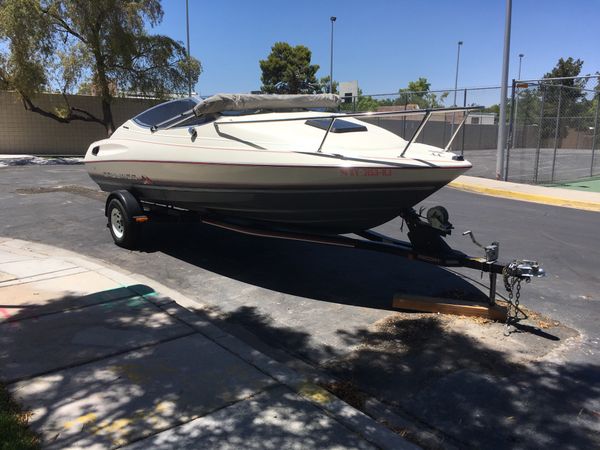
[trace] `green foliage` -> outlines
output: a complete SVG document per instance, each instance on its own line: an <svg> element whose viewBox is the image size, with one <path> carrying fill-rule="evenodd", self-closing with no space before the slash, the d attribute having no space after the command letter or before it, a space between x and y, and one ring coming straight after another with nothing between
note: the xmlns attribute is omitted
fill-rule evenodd
<svg viewBox="0 0 600 450"><path fill-rule="evenodd" d="M38 0L3 0L0 4L0 42L5 48L7 43L11 51L7 52L0 49L0 78L5 86L30 95L47 84L47 77L45 69L52 52L52 47L49 37L51 27L49 21L40 14L40 6Z"/></svg>
<svg viewBox="0 0 600 450"><path fill-rule="evenodd" d="M377 99L370 96L363 95L362 90L359 89L358 97L353 104L342 103L342 110L374 111L383 106L400 106L404 107L410 104L416 104L420 108L443 107L443 103L449 92L444 92L440 95L430 92L430 84L426 78L420 77L418 80L409 82L407 88L400 89L398 97L393 99L387 98Z"/></svg>
<svg viewBox="0 0 600 450"><path fill-rule="evenodd" d="M516 121L517 123L525 125L537 123L539 122L539 116L541 112L541 104L539 94L533 89L528 89L518 93L517 99L518 103L516 111L517 116ZM511 105L511 101L507 101L507 107ZM508 114L510 114L510 108L508 108Z"/></svg>
<svg viewBox="0 0 600 450"><path fill-rule="evenodd" d="M558 115L561 117L558 137L562 138L566 136L568 127L577 127L579 119L572 119L583 115L587 106L583 89L586 84L586 79L570 79L544 81L544 85L540 87L540 93L544 103L544 117L555 117ZM543 76L545 78L572 77L578 77L585 61L578 59L575 60L571 57L566 59L560 58L554 68ZM548 120L544 120L542 126L542 138L553 138L555 133L555 127L557 126Z"/></svg>
<svg viewBox="0 0 600 450"><path fill-rule="evenodd" d="M261 78L262 84L261 90L267 93L288 94L313 93L318 92L322 89L315 76L320 66L311 64L311 52L307 47L300 45L293 47L289 44L285 42L277 42L272 46L271 51L266 60L260 60L259 62L262 74Z"/></svg>
<svg viewBox="0 0 600 450"><path fill-rule="evenodd" d="M588 102L588 105L586 115L595 119L596 112L598 109L598 103L600 103L600 72L596 72L595 75L597 75L596 84L594 88L594 95L591 101ZM599 125L593 121L590 125L592 127L597 128Z"/></svg>
<svg viewBox="0 0 600 450"><path fill-rule="evenodd" d="M436 93L430 92L430 84L426 78L420 77L418 80L409 82L407 88L399 89L399 96L394 103L396 105L402 105L415 104L419 106L419 108L432 108L443 107L443 103L445 99L449 94L447 91L438 96Z"/></svg>
<svg viewBox="0 0 600 450"><path fill-rule="evenodd" d="M0 450L34 450L40 448L39 439L27 426L27 415L22 412L9 396L8 392L4 386L0 385Z"/></svg>
<svg viewBox="0 0 600 450"><path fill-rule="evenodd" d="M343 111L358 111L362 112L375 111L381 106L383 106L386 100L379 100L368 95L363 95L362 89L358 89L358 94L357 98L353 99L353 102L343 102L339 108Z"/></svg>
<svg viewBox="0 0 600 450"><path fill-rule="evenodd" d="M495 104L493 105L492 105L481 110L483 111L481 112L494 113L498 115L499 115L500 106L499 104Z"/></svg>
<svg viewBox="0 0 600 450"><path fill-rule="evenodd" d="M428 82L427 78L421 77L419 77L418 80L409 82L408 84L408 88L406 89L401 89L400 91L423 92L428 92L430 89L431 84Z"/></svg>
<svg viewBox="0 0 600 450"><path fill-rule="evenodd" d="M315 93L329 93L330 76L328 74L327 76L321 77L318 81L315 89ZM334 80L333 82L332 91L333 94L339 94L339 89L338 91L339 84L338 82Z"/></svg>
<svg viewBox="0 0 600 450"><path fill-rule="evenodd" d="M376 99L375 99L370 96L362 96L358 96L356 104L356 111L376 111L380 105L380 102Z"/></svg>
<svg viewBox="0 0 600 450"><path fill-rule="evenodd" d="M588 81L584 79L572 79L557 80L545 82L551 92L559 90L553 89L549 86L563 86L559 89L563 91L561 110L564 106L567 112L571 112L575 104L585 96L583 89ZM579 59L575 60L571 57L566 59L560 58L554 68L549 72L544 75L544 78L575 77L579 76L584 61ZM549 107L557 107L557 101L550 101Z"/></svg>
<svg viewBox="0 0 600 450"><path fill-rule="evenodd" d="M374 98L370 96L366 96L361 93L363 92L359 90L359 94L357 99L355 103L357 111L375 111L381 106L381 102Z"/></svg>
<svg viewBox="0 0 600 450"><path fill-rule="evenodd" d="M582 68L584 61L580 59L575 60L571 57L565 59L561 58L559 59L555 67L549 72L544 75L543 78L578 77ZM577 80L572 79L568 80L558 80L553 83L571 87L583 87L585 84L585 80Z"/></svg>
<svg viewBox="0 0 600 450"><path fill-rule="evenodd" d="M183 45L166 36L148 34L145 25L154 26L161 22L163 14L160 0L1 0L0 5L0 49L0 74L0 85L20 93L27 108L60 121L83 120L101 122L110 134L113 128L110 104L113 97L119 93L134 92L138 94L164 97L168 94L186 92L190 75L194 84L201 73L201 63L193 58L188 59ZM102 98L103 114L101 118L69 106L65 99L67 114L57 114L42 110L33 104L32 97L36 92L58 89L63 94L79 92L94 92Z"/></svg>
<svg viewBox="0 0 600 450"><path fill-rule="evenodd" d="M420 77L418 80L409 82L407 88L400 89L398 97L393 99L387 98L377 99L370 96L363 95L362 90L359 89L358 97L353 104L342 104L342 110L349 110L354 109L358 111L376 111L379 107L386 106L400 106L404 107L410 104L415 104L420 108L429 108L444 107L443 103L449 92L444 92L440 95L430 92L430 84L426 78Z"/></svg>

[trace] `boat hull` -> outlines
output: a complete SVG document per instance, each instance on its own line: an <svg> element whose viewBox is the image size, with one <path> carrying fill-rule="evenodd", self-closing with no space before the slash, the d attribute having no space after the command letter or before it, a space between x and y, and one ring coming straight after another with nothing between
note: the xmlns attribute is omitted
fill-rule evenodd
<svg viewBox="0 0 600 450"><path fill-rule="evenodd" d="M296 167L213 164L186 164L171 162L152 163L135 161L113 161L88 164L88 172L103 191L127 190L143 201L166 204L211 215L265 222L278 226L295 227L333 233L348 233L373 228L394 218L404 209L416 205L465 171L469 167L455 167L444 169L437 167L374 167L348 168L335 166Z"/></svg>

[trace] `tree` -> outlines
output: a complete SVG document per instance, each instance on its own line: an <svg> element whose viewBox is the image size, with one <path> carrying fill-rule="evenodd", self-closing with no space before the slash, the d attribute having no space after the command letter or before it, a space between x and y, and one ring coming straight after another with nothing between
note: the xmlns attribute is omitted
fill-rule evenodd
<svg viewBox="0 0 600 450"><path fill-rule="evenodd" d="M481 110L481 112L492 113L499 115L500 105L498 104L493 104L492 106L486 107ZM474 106L476 105L472 105L470 106Z"/></svg>
<svg viewBox="0 0 600 450"><path fill-rule="evenodd" d="M434 108L443 106L444 99L448 96L448 92L444 92L439 96L432 92L430 92L430 84L427 79L423 77L419 77L418 80L409 82L407 88L399 89L399 98L395 101L395 105L417 104L421 108Z"/></svg>
<svg viewBox="0 0 600 450"><path fill-rule="evenodd" d="M586 116L595 117L595 112L598 106L597 106L600 101L600 72L596 72L595 75L597 76L596 80L596 84L593 89L592 98L588 105L588 111L586 112ZM591 127L597 128L597 123L592 123Z"/></svg>
<svg viewBox="0 0 600 450"><path fill-rule="evenodd" d="M318 80L316 90L315 88L315 93L329 93L330 76L328 75L323 77L322 77ZM334 80L333 82L332 91L333 94L337 94L339 93L338 86L339 88L339 84L338 82Z"/></svg>
<svg viewBox="0 0 600 450"><path fill-rule="evenodd" d="M576 114L578 109L578 104L585 95L583 91L587 82L587 79L577 78L569 78L561 80L549 80L544 83L550 97L558 97L560 91L562 91L561 111L562 115L566 112L571 115ZM549 72L544 75L544 78L578 77L585 61L579 59L575 60L571 57L566 59L560 58L554 68ZM557 101L551 98L548 106L552 108L558 108ZM557 89L551 86L559 86Z"/></svg>
<svg viewBox="0 0 600 450"><path fill-rule="evenodd" d="M378 100L368 95L364 95L361 89L359 87L357 97L353 99L353 101L348 103L344 102L339 106L342 111L358 111L360 112L375 111L383 104Z"/></svg>
<svg viewBox="0 0 600 450"><path fill-rule="evenodd" d="M555 67L549 72L544 75L543 78L577 77L580 74L584 61L580 59L575 60L571 57L566 59L560 58ZM550 83L556 84L560 84L564 86L583 88L586 84L586 80L576 79L566 79L564 80L560 80L550 81Z"/></svg>
<svg viewBox="0 0 600 450"><path fill-rule="evenodd" d="M1 0L0 5L0 50L0 85L18 92L26 109L64 123L77 120L101 123L109 135L114 131L111 103L117 92L130 92L162 98L171 93L186 92L189 78L195 83L201 72L200 61L187 57L184 45L166 36L147 34L146 23L152 27L160 23L163 16L160 0ZM102 115L98 116L70 105L67 95L78 91L96 93L101 97ZM63 95L65 107L50 111L44 110L34 103L35 93L58 89Z"/></svg>
<svg viewBox="0 0 600 450"><path fill-rule="evenodd" d="M289 94L310 93L318 92L320 88L315 75L320 66L311 64L311 52L307 47L300 45L293 47L289 44L285 42L277 42L271 47L271 52L266 60L260 60L259 62L262 73L261 79L262 83L261 90L267 93Z"/></svg>
<svg viewBox="0 0 600 450"><path fill-rule="evenodd" d="M370 96L363 96L360 91L356 104L356 111L377 111L381 103L376 99L375 99Z"/></svg>
<svg viewBox="0 0 600 450"><path fill-rule="evenodd" d="M525 125L539 122L539 116L541 112L541 103L539 93L534 89L525 89L519 92L516 98L517 103L515 111L517 116L514 119L517 124ZM510 114L510 106L513 104L507 99L507 114Z"/></svg>
<svg viewBox="0 0 600 450"><path fill-rule="evenodd" d="M558 138L563 138L567 133L567 127L576 126L578 117L583 114L586 106L584 88L588 80L580 78L568 78L560 80L550 80L544 81L540 87L541 93L544 103L544 117L561 117L558 133ZM580 59L574 59L570 57L566 59L560 58L554 68L549 72L545 74L543 78L578 77L582 68L584 61ZM542 135L544 138L553 137L556 131L555 129L556 125L551 121L545 120L542 126Z"/></svg>

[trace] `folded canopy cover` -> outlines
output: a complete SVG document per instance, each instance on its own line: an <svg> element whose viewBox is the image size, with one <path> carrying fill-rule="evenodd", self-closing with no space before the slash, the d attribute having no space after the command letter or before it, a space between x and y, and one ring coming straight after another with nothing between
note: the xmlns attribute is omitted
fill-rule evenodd
<svg viewBox="0 0 600 450"><path fill-rule="evenodd" d="M282 109L305 108L336 108L341 103L341 99L338 95L332 94L308 94L286 95L262 94L218 94L208 98L197 104L194 108L194 113L198 116L203 114L216 113L224 111L246 110L257 109Z"/></svg>

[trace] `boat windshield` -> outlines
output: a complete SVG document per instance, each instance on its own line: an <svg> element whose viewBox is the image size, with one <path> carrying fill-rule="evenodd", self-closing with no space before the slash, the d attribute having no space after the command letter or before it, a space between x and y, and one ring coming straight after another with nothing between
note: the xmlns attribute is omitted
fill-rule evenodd
<svg viewBox="0 0 600 450"><path fill-rule="evenodd" d="M134 121L140 125L146 127L156 127L161 124L165 126L182 119L188 115L194 115L193 110L194 106L199 103L199 100L195 98L186 98L184 99L179 99L160 104L145 111L133 118Z"/></svg>

